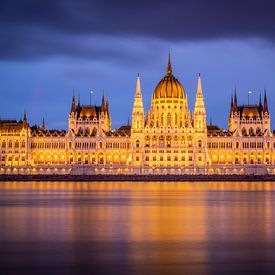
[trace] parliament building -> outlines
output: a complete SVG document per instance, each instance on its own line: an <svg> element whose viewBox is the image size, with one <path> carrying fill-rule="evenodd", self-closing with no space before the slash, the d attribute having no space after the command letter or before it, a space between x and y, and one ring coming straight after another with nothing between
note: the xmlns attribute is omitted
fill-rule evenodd
<svg viewBox="0 0 275 275"><path fill-rule="evenodd" d="M43 120L42 126L32 126L28 124L26 112L22 121L10 120L0 120L0 174L64 174L83 175L106 174L188 174L275 174L275 135L270 128L270 115L265 91L263 102L260 96L258 105L238 105L236 90L232 96L228 121L228 129L225 130L213 125L207 125L203 91L200 75L198 79L195 105L192 113L189 108L187 95L182 85L173 74L169 55L166 73L160 80L153 93L150 109L145 113L143 105L141 83L138 75L133 103L131 124L122 126L118 129L112 129L108 98L103 98L100 106L82 105L79 97L77 103L73 95L68 121L68 130L64 131L47 129Z"/></svg>

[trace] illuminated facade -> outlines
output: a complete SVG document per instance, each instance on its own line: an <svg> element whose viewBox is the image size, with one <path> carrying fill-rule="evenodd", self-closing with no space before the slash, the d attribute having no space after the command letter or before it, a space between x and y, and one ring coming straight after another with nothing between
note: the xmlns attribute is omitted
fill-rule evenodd
<svg viewBox="0 0 275 275"><path fill-rule="evenodd" d="M79 98L77 105L73 96L68 122L68 131L46 130L44 120L41 127L28 125L25 113L23 121L0 120L0 174L6 174L152 174L275 174L275 156L274 152L275 142L274 135L270 129L270 116L265 92L263 105L261 98L258 105L238 106L236 90L231 102L228 125L228 130L221 129L216 126L206 124L206 112L200 75L198 80L195 104L192 114L189 108L187 95L183 87L173 74L169 55L166 74L157 85L153 94L149 111L145 114L143 104L140 80L138 75L132 113L132 123L113 130L111 128L111 119L108 100L102 97L101 106L81 105Z"/></svg>

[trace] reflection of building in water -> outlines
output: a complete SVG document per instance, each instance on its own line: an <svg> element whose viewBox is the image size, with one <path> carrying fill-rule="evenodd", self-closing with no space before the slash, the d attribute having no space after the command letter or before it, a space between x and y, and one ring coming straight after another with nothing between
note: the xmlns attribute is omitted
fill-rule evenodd
<svg viewBox="0 0 275 275"><path fill-rule="evenodd" d="M79 98L77 104L73 96L68 123L68 131L47 130L43 119L42 127L28 125L25 112L23 121L18 121L0 120L0 155L1 173L44 174L60 173L85 174L221 174L243 174L252 173L256 174L275 173L274 136L270 128L270 115L265 91L263 103L260 96L258 105L238 105L236 90L231 101L228 126L228 130L224 130L216 126L206 124L206 111L200 75L198 80L195 104L192 114L189 108L187 95L183 87L173 74L169 55L166 73L156 86L153 94L149 111L145 114L143 104L140 80L138 75L132 113L132 123L113 130L111 128L111 115L109 109L109 101L102 96L101 106L82 105Z"/></svg>

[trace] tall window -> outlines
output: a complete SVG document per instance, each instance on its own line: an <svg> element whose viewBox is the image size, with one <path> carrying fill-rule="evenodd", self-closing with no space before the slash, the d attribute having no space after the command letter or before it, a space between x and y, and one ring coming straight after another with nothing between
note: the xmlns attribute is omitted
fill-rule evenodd
<svg viewBox="0 0 275 275"><path fill-rule="evenodd" d="M198 142L198 147L201 148L202 146L202 141L200 139Z"/></svg>
<svg viewBox="0 0 275 275"><path fill-rule="evenodd" d="M168 113L167 118L167 126L171 126L171 115L172 114Z"/></svg>
<svg viewBox="0 0 275 275"><path fill-rule="evenodd" d="M175 114L175 125L179 124L178 123L178 117L176 113Z"/></svg>

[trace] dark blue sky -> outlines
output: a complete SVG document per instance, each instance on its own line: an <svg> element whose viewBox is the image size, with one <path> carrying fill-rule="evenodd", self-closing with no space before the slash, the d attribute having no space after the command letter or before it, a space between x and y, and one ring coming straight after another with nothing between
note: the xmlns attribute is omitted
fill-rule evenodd
<svg viewBox="0 0 275 275"><path fill-rule="evenodd" d="M7 0L0 3L0 92L1 96L0 111L1 118L11 118L20 119L26 109L29 122L40 124L44 116L48 128L66 128L73 90L76 95L80 94L82 103L89 104L89 90L93 89L92 104L99 104L103 89L108 92L113 128L126 123L131 114L137 73L140 73L145 110L149 109L151 96L157 83L165 73L168 48L170 48L174 75L178 78L184 87L189 99L189 109L193 110L198 73L201 73L203 89L207 110L207 119L212 118L213 122L226 129L231 93L236 85L239 103L247 105L247 91L251 89L250 103L258 102L259 94L266 86L271 118L275 118L275 16L275 4L271 1L198 1L79 1L66 0L52 1ZM275 119L272 119L272 128L275 129Z"/></svg>

